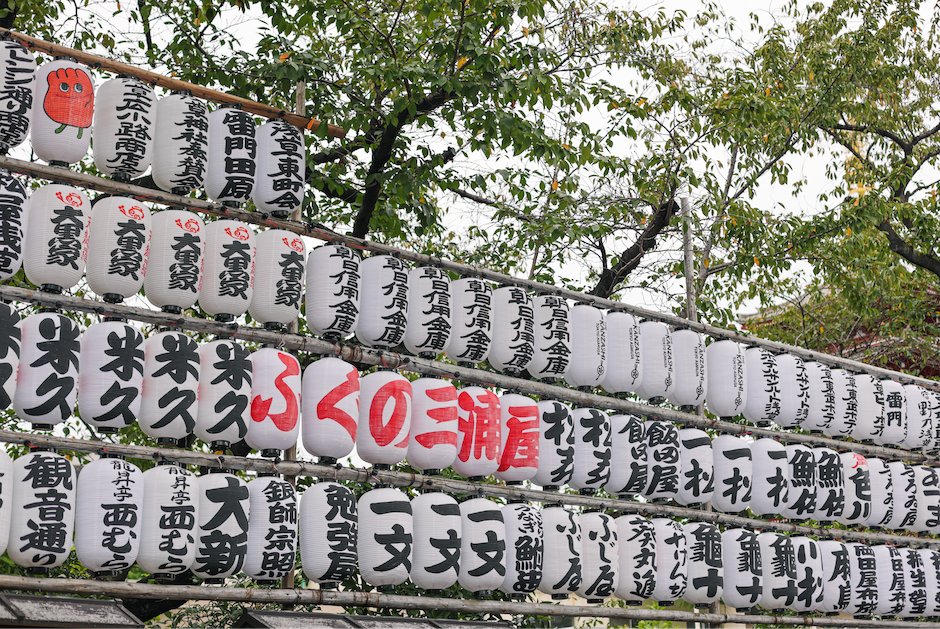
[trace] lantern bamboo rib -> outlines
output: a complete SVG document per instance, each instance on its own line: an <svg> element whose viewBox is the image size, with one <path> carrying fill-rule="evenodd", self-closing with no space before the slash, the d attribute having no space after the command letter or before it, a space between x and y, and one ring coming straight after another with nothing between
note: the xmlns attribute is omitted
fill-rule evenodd
<svg viewBox="0 0 940 629"><path fill-rule="evenodd" d="M83 51L63 46L8 29L0 28L0 36L16 40L29 49L41 51L53 56L68 56L88 66L138 78L145 82L176 91L187 91L200 98L218 103L238 105L245 111L269 118L280 118L301 129L316 132L324 123L318 120L310 118L248 99L231 95L120 62ZM345 137L346 129L335 125L326 124L326 135L335 138Z"/></svg>
<svg viewBox="0 0 940 629"><path fill-rule="evenodd" d="M266 459L230 456L183 450L120 444L92 440L0 430L0 441L67 451L115 454L138 460L161 461L165 460L209 468L236 469L259 473L277 473L286 475L414 488L441 490L449 494L524 500L549 504L562 503L572 507L597 508L654 517L672 517L719 524L727 528L748 528L754 530L767 530L853 542L940 548L940 539L904 535L829 528L822 526L806 526L789 522L756 520L735 515L689 508L575 494L549 492L531 488L482 483L404 472L324 465L303 461L274 461Z"/></svg>
<svg viewBox="0 0 940 629"><path fill-rule="evenodd" d="M728 339L755 346L761 346L778 353L790 353L806 360L815 360L828 365L871 374L876 377L892 379L904 383L918 384L932 390L940 391L940 383L930 380L786 344L741 334L736 332L611 300L530 280L514 277L484 268L400 249L387 245L336 233L317 223L275 219L268 214L227 207L204 200L186 197L41 164L0 156L0 168L38 178L71 184L106 193L130 196L144 201L166 205L179 206L208 215L234 219L260 226L281 229L328 242L345 244L355 249L393 255L418 264L432 264L460 274L478 276L498 284L516 285L537 293L553 293L578 302L588 302L603 308L627 312L641 318L661 321L677 328L689 329L720 339Z"/></svg>
<svg viewBox="0 0 940 629"><path fill-rule="evenodd" d="M730 434L772 438L788 442L858 452L866 456L940 466L940 457L901 449L836 440L817 435L792 433L727 422L670 409L650 406L633 401L590 393L537 381L520 379L494 372L462 367L392 352L376 350L353 343L334 344L312 336L283 333L161 312L143 308L112 304L66 295L59 295L17 287L0 285L0 299L11 300L94 314L119 316L153 325L182 328L203 334L233 337L244 341L277 346L283 349L315 354L336 356L348 362L368 364L488 386L515 390L542 398L562 400L575 404L625 413Z"/></svg>
<svg viewBox="0 0 940 629"><path fill-rule="evenodd" d="M802 626L904 628L937 628L940 623L919 621L854 619L843 617L697 613L678 610L623 608L598 606L440 598L385 594L370 592L331 591L315 589L276 589L164 585L57 578L53 579L0 575L0 589L35 591L128 598L231 601L247 603L281 603L367 607L455 612L566 617L586 617L709 623L770 624L776 626Z"/></svg>

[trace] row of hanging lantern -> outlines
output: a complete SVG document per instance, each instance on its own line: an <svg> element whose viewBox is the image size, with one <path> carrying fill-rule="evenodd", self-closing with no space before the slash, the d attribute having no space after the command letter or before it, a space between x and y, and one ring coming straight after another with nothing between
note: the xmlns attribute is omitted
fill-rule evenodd
<svg viewBox="0 0 940 629"><path fill-rule="evenodd" d="M14 41L3 41L0 47L1 81L5 115L0 122L0 149L6 151L21 144L29 133L34 154L50 164L64 166L78 162L86 156L94 133L94 162L100 171L122 181L143 175L152 167L152 179L159 188L181 194L203 187L211 200L236 206L252 200L258 209L284 218L301 207L305 176L305 146L301 131L281 119L273 119L258 127L251 115L236 108L224 106L210 113L203 101L185 92L175 92L158 99L151 86L131 76L118 76L99 85L96 94L93 73L85 66L64 56L37 66L31 53Z"/></svg>
<svg viewBox="0 0 940 629"><path fill-rule="evenodd" d="M595 604L614 596L634 605L648 598L666 605L680 599L703 607L720 599L731 607L909 617L940 614L940 550L857 544L741 529L719 530L714 524L625 515L616 518L600 512L575 513L556 505L538 509L524 503L497 504L481 497L459 502L442 492L425 493L413 499L399 489L376 488L357 499L350 489L332 481L310 486L298 499L291 484L266 475L247 482L226 471L197 477L178 465L159 465L143 473L133 464L118 458L97 459L77 473L67 458L52 452L34 451L15 460L0 452L0 482L0 542L16 564L33 570L61 566L74 546L80 563L95 573L120 573L133 565L162 578L189 571L211 583L241 572L260 581L277 580L292 572L298 548L306 577L328 588L359 573L367 584L388 590L410 578L418 587L435 592L457 584L481 597L497 589L519 599L537 590L560 599L575 593Z"/></svg>
<svg viewBox="0 0 940 629"><path fill-rule="evenodd" d="M52 183L33 192L25 218L18 215L0 235L0 279L11 277L23 263L29 280L51 292L71 288L86 274L89 287L107 301L121 301L143 288L152 304L175 313L196 303L219 320L228 321L247 313L268 327L279 328L298 318L306 285L306 322L313 332L334 340L353 334L365 345L390 349L402 345L412 353L432 358L443 352L458 363L471 364L485 360L506 373L550 380L563 377L570 386L601 387L611 394L634 393L656 405L667 399L687 411L702 402L718 417L742 415L753 424L799 427L831 436L911 449L935 449L940 431L940 392L845 370L723 339L705 346L703 336L690 330L671 331L660 321L639 321L627 312L604 312L585 302L571 307L558 295L531 296L519 286L505 286L494 290L480 278L464 278L452 283L442 269L425 265L410 270L396 257L377 254L363 261L346 245L327 245L314 249L307 258L304 240L285 230L268 230L258 234L238 221L220 220L205 224L197 215L181 210L166 210L152 215L144 205L125 197L106 197L92 207L86 195L77 188ZM6 211L23 214L25 190L13 177L2 177Z"/></svg>
<svg viewBox="0 0 940 629"><path fill-rule="evenodd" d="M166 330L144 340L140 332L123 321L102 321L80 334L75 322L59 313L37 313L22 320L9 304L0 304L3 409L12 406L19 418L47 428L71 417L77 399L80 417L97 431L112 432L137 421L143 431L158 440L175 441L194 434L217 449L243 439L267 456L276 456L301 440L308 453L334 462L355 450L360 459L381 467L405 461L431 475L447 467L471 479L489 476L511 483L528 481L553 490L564 484L590 495L597 491L693 506L710 501L719 511L781 517L925 532L940 528L940 489L935 469L798 444L784 445L769 437L750 441L728 434L711 439L705 431L583 407L573 409L558 400L539 401L511 392L499 395L480 386L457 387L439 378L408 379L394 371L380 370L362 376L352 365L332 356L312 362L303 373L296 357L270 346L251 353L233 340L219 340L199 346L183 332Z"/></svg>

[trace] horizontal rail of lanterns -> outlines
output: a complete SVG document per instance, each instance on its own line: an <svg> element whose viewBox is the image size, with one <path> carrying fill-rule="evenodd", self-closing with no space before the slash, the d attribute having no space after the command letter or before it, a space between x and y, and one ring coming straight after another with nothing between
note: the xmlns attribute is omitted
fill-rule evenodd
<svg viewBox="0 0 940 629"><path fill-rule="evenodd" d="M428 491L412 498L400 489L380 486L357 496L345 485L327 480L310 486L298 497L292 484L273 476L260 476L248 482L222 469L198 477L185 468L168 462L144 471L125 459L99 458L76 471L69 459L50 451L33 451L14 460L0 453L0 474L9 479L0 490L0 544L17 565L41 571L64 564L74 545L79 561L94 574L115 576L135 564L155 577L169 579L188 570L210 584L241 573L261 582L276 581L294 570L298 549L304 576L328 590L358 575L364 583L386 593L409 580L432 594L457 584L478 598L488 598L496 589L520 601L537 591L562 601L575 593L595 605L614 597L634 606L649 598L666 606L680 599L704 607L719 600L736 609L750 610L756 606L775 614L785 611L916 618L940 615L940 550L884 544L872 545L742 528L720 529L712 523L626 514L617 517L598 511L575 512L553 503L539 509L520 501L501 505L480 496L461 501L441 491Z"/></svg>
<svg viewBox="0 0 940 629"><path fill-rule="evenodd" d="M646 309L622 302L598 297L521 278L517 278L484 268L426 255L336 233L321 225L311 222L300 222L278 218L268 213L253 211L139 186L8 157L0 156L0 168L39 179L62 181L83 188L188 210L209 216L234 220L267 228L279 229L338 245L345 245L356 251L393 256L417 265L433 265L462 276L481 278L500 286L517 286L536 294L555 294L574 303L588 303L611 312L625 312L639 319L663 322L677 329L688 329L719 340L734 340L748 347L763 347L773 352L793 354L805 361L818 361L828 366L923 386L936 391L940 386L937 382L831 355L772 341Z"/></svg>

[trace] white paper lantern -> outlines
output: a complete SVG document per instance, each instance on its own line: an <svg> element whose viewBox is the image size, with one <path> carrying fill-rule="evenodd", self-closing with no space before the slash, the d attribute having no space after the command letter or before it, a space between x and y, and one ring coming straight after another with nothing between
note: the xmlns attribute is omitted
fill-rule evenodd
<svg viewBox="0 0 940 629"><path fill-rule="evenodd" d="M835 389L831 370L828 366L818 362L809 360L804 362L808 383L808 414L802 426L811 433L823 433L835 419Z"/></svg>
<svg viewBox="0 0 940 629"><path fill-rule="evenodd" d="M411 580L419 588L439 592L453 585L457 581L461 554L461 537L462 525L460 507L452 496L438 492L419 495L411 501L413 524L413 541L412 562L410 573Z"/></svg>
<svg viewBox="0 0 940 629"><path fill-rule="evenodd" d="M497 504L485 498L476 498L462 502L459 506L461 521L461 543L458 581L462 587L480 596L487 595L502 585L506 575L505 559L506 535L502 512Z"/></svg>
<svg viewBox="0 0 940 629"><path fill-rule="evenodd" d="M139 415L142 401L143 370L145 357L143 336L138 330L124 322L116 321L105 321L89 326L82 336L79 360L80 367L78 383L78 408L82 420L102 432L113 432L132 424Z"/></svg>
<svg viewBox="0 0 940 629"><path fill-rule="evenodd" d="M10 536L9 537L13 508L14 466L13 461L4 449L0 449L0 550L6 552Z"/></svg>
<svg viewBox="0 0 940 629"><path fill-rule="evenodd" d="M348 363L336 357L325 357L310 364L304 371L302 387L302 436L304 449L312 455L335 460L348 455L355 445L359 415L360 380L358 371Z"/></svg>
<svg viewBox="0 0 940 629"><path fill-rule="evenodd" d="M871 510L866 525L872 528L878 528L887 525L893 515L893 491L891 471L886 462L882 459L867 457L871 490Z"/></svg>
<svg viewBox="0 0 940 629"><path fill-rule="evenodd" d="M305 320L308 327L313 333L332 339L347 337L357 330L360 307L360 258L351 248L341 245L328 244L312 249L307 262L308 269L305 302Z"/></svg>
<svg viewBox="0 0 940 629"><path fill-rule="evenodd" d="M931 397L927 389L917 384L903 385L907 426L905 437L899 446L908 450L914 450L932 447L934 430L933 423L933 414L931 410Z"/></svg>
<svg viewBox="0 0 940 629"><path fill-rule="evenodd" d="M821 555L823 575L823 598L818 610L830 614L841 612L849 606L851 591L851 561L849 548L842 542L831 540L819 540L817 544Z"/></svg>
<svg viewBox="0 0 940 629"><path fill-rule="evenodd" d="M581 551L582 539L578 518L574 513L559 506L543 508L541 512L543 532L543 548L552 550L545 554L542 575L538 590L551 596L553 600L567 599L570 593L576 592L582 581Z"/></svg>
<svg viewBox="0 0 940 629"><path fill-rule="evenodd" d="M300 311L305 277L306 247L302 239L292 232L284 230L268 230L258 235L255 269L255 285L249 310L253 319L264 324L274 323L286 325L297 319Z"/></svg>
<svg viewBox="0 0 940 629"><path fill-rule="evenodd" d="M746 510L750 505L752 492L753 467L749 443L739 437L731 435L720 435L712 441L713 458L715 477L715 489L712 499L712 504L715 509L727 513L736 513Z"/></svg>
<svg viewBox="0 0 940 629"><path fill-rule="evenodd" d="M688 543L682 525L670 519L662 518L655 518L651 520L655 530L657 563L657 572L654 590L650 598L663 606L668 606L685 595L688 583Z"/></svg>
<svg viewBox="0 0 940 629"><path fill-rule="evenodd" d="M130 197L107 197L95 203L89 229L88 262L86 266L86 279L90 288L107 301L118 302L136 294L143 286L148 264L150 240L152 235L150 209Z"/></svg>
<svg viewBox="0 0 940 629"><path fill-rule="evenodd" d="M902 549L894 546L882 545L872 547L877 574L877 587L878 593L877 602L872 613L881 616L896 616L902 612L906 603L906 597L904 573L905 569Z"/></svg>
<svg viewBox="0 0 940 629"><path fill-rule="evenodd" d="M739 610L747 610L757 605L761 598L763 590L764 571L760 547L755 531L745 529L728 529L723 532L721 538L722 560L724 572L722 599L726 605Z"/></svg>
<svg viewBox="0 0 940 629"><path fill-rule="evenodd" d="M13 461L12 514L9 531L8 556L16 565L27 568L53 568L64 564L71 552L75 517L78 506L75 500L76 472L68 459L56 453L39 451L26 454Z"/></svg>
<svg viewBox="0 0 940 629"><path fill-rule="evenodd" d="M823 431L827 436L834 438L843 438L851 436L855 430L858 423L858 385L856 374L844 369L832 369L833 388L835 396L834 419Z"/></svg>
<svg viewBox="0 0 940 629"><path fill-rule="evenodd" d="M93 77L89 69L68 57L44 63L36 72L34 97L32 103L30 136L33 150L37 157L54 165L66 165L78 162L85 157L89 147L95 102Z"/></svg>
<svg viewBox="0 0 940 629"><path fill-rule="evenodd" d="M730 418L742 413L747 399L747 384L745 368L745 353L741 345L731 340L722 340L711 343L706 350L706 366L708 385L705 400L706 406L711 413L723 418Z"/></svg>
<svg viewBox="0 0 940 629"><path fill-rule="evenodd" d="M76 387L79 371L80 349L80 332L78 326L72 319L60 314L47 312L29 315L21 323L21 347L17 381L13 402L13 407L18 417L37 426L49 426L61 423L71 417L76 401Z"/></svg>
<svg viewBox="0 0 940 629"><path fill-rule="evenodd" d="M582 581L577 593L589 603L600 603L615 592L619 585L619 543L617 526L613 517L599 512L589 512L581 515L579 521L582 537Z"/></svg>
<svg viewBox="0 0 940 629"><path fill-rule="evenodd" d="M857 543L851 543L846 545L849 551L851 587L848 607L844 612L854 616L868 616L874 614L880 597L888 594L880 592L878 580L878 571L873 547Z"/></svg>
<svg viewBox="0 0 940 629"><path fill-rule="evenodd" d="M407 580L412 563L413 533L413 521L411 504L406 494L398 489L387 488L369 490L359 498L357 508L359 516L358 553L359 569L362 579L370 585L385 588L403 583Z"/></svg>
<svg viewBox="0 0 940 629"><path fill-rule="evenodd" d="M791 607L796 600L797 590L794 549L791 540L785 534L770 532L765 532L757 535L763 569L763 589L760 602L760 606L766 610L775 612Z"/></svg>
<svg viewBox="0 0 940 629"><path fill-rule="evenodd" d="M788 485L787 500L779 512L784 518L795 521L812 519L815 513L817 494L816 464L812 449L803 444L790 444L785 447L787 455Z"/></svg>
<svg viewBox="0 0 940 629"><path fill-rule="evenodd" d="M154 141L155 110L157 99L153 89L144 82L129 76L118 76L101 84L97 91L93 118L94 140L93 151L95 164L99 171L119 180L126 180L143 175L151 165Z"/></svg>
<svg viewBox="0 0 940 629"><path fill-rule="evenodd" d="M540 418L537 403L529 397L512 393L507 393L500 396L501 430L500 465L495 475L497 479L514 484L533 478L538 469L539 461Z"/></svg>
<svg viewBox="0 0 940 629"><path fill-rule="evenodd" d="M537 405L539 416L539 457L538 468L532 482L546 490L556 489L569 481L573 472L575 446L574 425L570 407L560 401L542 400Z"/></svg>
<svg viewBox="0 0 940 629"><path fill-rule="evenodd" d="M900 461L891 461L887 465L891 475L892 507L892 514L884 528L898 531L909 529L914 523L917 511L916 476L913 467Z"/></svg>
<svg viewBox="0 0 940 629"><path fill-rule="evenodd" d="M678 495L680 464L680 449L678 437L678 429L673 425L667 422L655 421L647 421L645 427L648 463L647 468L647 486L642 493L645 497L655 501L663 501L673 499Z"/></svg>
<svg viewBox="0 0 940 629"><path fill-rule="evenodd" d="M528 594L536 590L542 578L544 554L543 537L543 524L540 511L531 505L520 503L511 503L501 507L506 531L506 575L499 589L513 598L522 599Z"/></svg>
<svg viewBox="0 0 940 629"><path fill-rule="evenodd" d="M804 361L800 358L792 354L780 354L775 357L776 365L779 376L780 402L780 412L774 421L779 425L786 428L794 428L800 426L806 421L809 411L809 380Z"/></svg>
<svg viewBox="0 0 940 629"><path fill-rule="evenodd" d="M657 570L656 539L654 526L649 519L637 515L623 515L616 519L619 543L619 582L614 594L628 605L638 605L651 596L655 587Z"/></svg>
<svg viewBox="0 0 940 629"><path fill-rule="evenodd" d="M602 383L607 366L606 325L603 311L586 303L580 302L575 304L570 314L571 332L571 344L570 369L564 377L569 386L580 387L595 387Z"/></svg>
<svg viewBox="0 0 940 629"><path fill-rule="evenodd" d="M458 363L476 364L487 359L491 348L492 338L492 287L484 280L472 277L464 277L451 283L452 314L453 318L452 332L445 350L448 357Z"/></svg>
<svg viewBox="0 0 940 629"><path fill-rule="evenodd" d="M768 516L780 513L781 508L787 504L789 479L786 448L781 443L769 438L761 438L752 442L750 447L751 452L753 476L750 509L754 515L763 516Z"/></svg>
<svg viewBox="0 0 940 629"><path fill-rule="evenodd" d="M247 550L243 571L248 576L256 580L267 581L279 580L293 571L297 549L298 526L297 517L297 498L293 486L285 480L270 476L255 478L247 484L249 492L249 520Z"/></svg>
<svg viewBox="0 0 940 629"><path fill-rule="evenodd" d="M572 336L571 313L566 298L557 295L541 294L535 297L533 301L535 339L533 357L527 368L528 372L536 379L551 382L558 378L565 378L571 366L573 341Z"/></svg>
<svg viewBox="0 0 940 629"><path fill-rule="evenodd" d="M921 554L918 550L909 548L901 549L904 566L904 585L906 597L905 606L900 615L904 618L916 618L924 615L927 610L928 599L926 567ZM930 566L931 571L934 566Z"/></svg>
<svg viewBox="0 0 940 629"><path fill-rule="evenodd" d="M208 155L205 187L208 197L216 202L236 205L246 203L251 199L255 184L257 148L256 127L253 118L249 113L233 107L223 106L208 114Z"/></svg>
<svg viewBox="0 0 940 629"><path fill-rule="evenodd" d="M252 353L249 358L252 365L252 377L250 421L245 439L247 444L254 449L261 451L263 456L278 456L280 451L289 449L296 444L300 430L301 374L299 361L292 355L272 347L266 347Z"/></svg>
<svg viewBox="0 0 940 629"><path fill-rule="evenodd" d="M200 358L197 414L194 429L196 436L214 449L223 448L245 438L249 426L252 380L252 368L247 348L231 340L218 340L199 347L197 351Z"/></svg>
<svg viewBox="0 0 940 629"><path fill-rule="evenodd" d="M11 407L14 400L21 352L21 320L19 314L11 305L0 302L0 410L5 410Z"/></svg>
<svg viewBox="0 0 940 629"><path fill-rule="evenodd" d="M606 412L591 408L577 408L572 411L575 440L574 463L572 476L568 483L570 487L580 490L582 494L591 494L603 488L609 480L612 453L611 446L611 428L609 416Z"/></svg>
<svg viewBox="0 0 940 629"><path fill-rule="evenodd" d="M864 524L870 516L872 499L869 468L866 458L859 453L851 452L844 452L839 455L843 470L845 501L842 514L835 519L846 526L852 526Z"/></svg>
<svg viewBox="0 0 940 629"><path fill-rule="evenodd" d="M28 134L35 91L36 62L31 52L16 41L5 40L0 43L0 100L0 110L6 114L0 119L0 149L3 153L22 144Z"/></svg>
<svg viewBox="0 0 940 629"><path fill-rule="evenodd" d="M409 274L409 297L407 323L404 339L404 345L411 354L432 358L443 352L451 333L452 317L449 275L439 267L420 266L411 270Z"/></svg>
<svg viewBox="0 0 940 629"><path fill-rule="evenodd" d="M890 379L881 380L884 394L884 413L885 419L883 431L874 438L876 444L886 446L900 446L904 441L909 428L909 419L907 415L907 404L905 396L905 387L898 382Z"/></svg>
<svg viewBox="0 0 940 629"><path fill-rule="evenodd" d="M743 413L746 419L758 426L767 426L776 421L780 413L780 376L776 363L776 356L767 349L760 347L751 347L745 351L745 357L746 401L744 406Z"/></svg>
<svg viewBox="0 0 940 629"><path fill-rule="evenodd" d="M698 506L711 500L714 490L714 462L711 438L704 431L693 428L679 430L680 456L680 478L676 502L683 506Z"/></svg>
<svg viewBox="0 0 940 629"><path fill-rule="evenodd" d="M18 273L23 263L26 222L27 195L25 188L21 182L8 173L0 172L0 281L8 280ZM0 64L2 64L3 44L8 42L0 42ZM2 143L2 136L3 124L0 118L0 143ZM2 92L0 92L0 102L2 102Z"/></svg>
<svg viewBox="0 0 940 629"><path fill-rule="evenodd" d="M241 571L247 555L250 512L250 496L247 484L235 475L223 472L215 472L197 478L198 520L196 554L192 569L193 574L212 583L231 576Z"/></svg>
<svg viewBox="0 0 940 629"><path fill-rule="evenodd" d="M383 465L393 465L402 461L406 457L409 438L412 410L412 391L411 384L404 376L393 371L377 371L360 378L360 401L359 430L356 438L357 452L360 458L369 463Z"/></svg>
<svg viewBox="0 0 940 629"><path fill-rule="evenodd" d="M179 574L188 570L195 560L199 502L198 479L186 469L174 464L159 464L143 473L144 498L141 511L140 543L137 563L142 570L157 575Z"/></svg>
<svg viewBox="0 0 940 629"><path fill-rule="evenodd" d="M452 464L457 454L458 423L457 394L455 386L449 382L438 378L419 378L411 383L413 401L411 425L407 456L409 464L427 474L436 473Z"/></svg>
<svg viewBox="0 0 940 629"><path fill-rule="evenodd" d="M611 447L616 456L616 463L611 465L609 479L604 488L609 493L631 499L635 495L644 492L648 482L647 472L648 464L647 447L644 422L633 415L612 415L610 419L611 425Z"/></svg>
<svg viewBox="0 0 940 629"><path fill-rule="evenodd" d="M199 294L199 304L206 313L221 321L231 321L247 312L253 298L255 281L256 239L254 231L249 226L233 220L218 220L205 225L204 263L202 284Z"/></svg>
<svg viewBox="0 0 940 629"><path fill-rule="evenodd" d="M936 469L922 465L913 466L915 477L915 490L916 506L914 522L907 529L914 533L933 533L940 528L940 481Z"/></svg>
<svg viewBox="0 0 940 629"><path fill-rule="evenodd" d="M674 364L671 334L666 324L655 321L644 321L639 324L640 332L640 350L643 367L642 375L635 392L641 398L648 400L650 404L656 405L662 403L673 391L675 384Z"/></svg>
<svg viewBox="0 0 940 629"><path fill-rule="evenodd" d="M823 568L821 552L816 541L804 536L796 536L791 538L794 552L796 577L796 595L789 609L800 612L804 612L821 610L823 602L824 590Z"/></svg>
<svg viewBox="0 0 940 629"><path fill-rule="evenodd" d="M199 296L202 280L205 225L198 216L183 210L163 210L152 217L152 235L144 286L147 298L153 305L175 313L192 306Z"/></svg>
<svg viewBox="0 0 940 629"><path fill-rule="evenodd" d="M722 594L724 585L724 571L722 553L722 534L715 525L702 522L689 522L682 526L688 545L688 586L682 598L698 607L706 606L719 600Z"/></svg>
<svg viewBox="0 0 940 629"><path fill-rule="evenodd" d="M523 288L515 286L504 286L492 292L492 318L493 326L492 343L489 356L489 363L498 370L511 375L520 373L527 368L533 357L535 338L533 301L531 297Z"/></svg>
<svg viewBox="0 0 940 629"><path fill-rule="evenodd" d="M198 410L197 404L200 363L197 345L191 338L181 332L173 331L163 331L149 338L144 342L145 361L140 414L138 418L141 429L150 436L160 441L172 441L184 438L194 431Z"/></svg>
<svg viewBox="0 0 940 629"><path fill-rule="evenodd" d="M473 479L481 479L496 472L499 466L501 450L501 412L498 395L481 387L471 386L458 389L458 454L452 465L453 470L458 474Z"/></svg>
<svg viewBox="0 0 940 629"><path fill-rule="evenodd" d="M47 290L58 292L75 287L82 278L85 270L88 251L89 226L91 218L91 205L86 194L77 188L59 184L49 184L32 192L26 215L26 228L23 263L26 275L30 282Z"/></svg>
<svg viewBox="0 0 940 629"><path fill-rule="evenodd" d="M361 302L356 336L360 343L373 347L390 348L402 343L407 323L408 295L408 273L403 261L388 255L375 255L362 261L360 265L361 281Z"/></svg>
<svg viewBox="0 0 940 629"><path fill-rule="evenodd" d="M280 119L271 119L257 129L257 160L256 181L252 197L259 211L272 213L275 217L286 218L301 207L304 196L305 170L305 148L303 136L296 127Z"/></svg>
<svg viewBox="0 0 940 629"><path fill-rule="evenodd" d="M334 482L319 482L306 489L301 496L299 518L301 562L305 576L312 581L334 587L336 583L347 580L355 574L357 564L358 528L357 498L349 488Z"/></svg>
<svg viewBox="0 0 940 629"><path fill-rule="evenodd" d="M704 401L708 386L706 360L706 348L702 335L686 328L672 332L673 351L675 362L675 387L669 397L670 403L693 413L695 408Z"/></svg>
<svg viewBox="0 0 940 629"><path fill-rule="evenodd" d="M828 448L814 448L813 453L816 463L816 477L817 487L815 519L821 522L831 522L836 520L844 511L845 498L844 475L841 460L838 453Z"/></svg>
<svg viewBox="0 0 940 629"><path fill-rule="evenodd" d="M194 96L177 92L158 100L155 109L154 142L152 164L152 175L154 182L160 189L181 194L185 194L204 185L208 155L208 111L204 102Z"/></svg>
<svg viewBox="0 0 940 629"><path fill-rule="evenodd" d="M940 614L940 552L934 549L926 548L916 550L920 555L924 566L925 586L925 594L926 602L924 615L933 618Z"/></svg>
<svg viewBox="0 0 940 629"><path fill-rule="evenodd" d="M81 506L81 511L75 515L75 536L74 543L79 562L92 572L118 571L130 568L136 560L139 549L143 500L145 496L143 474L139 468L130 462L114 458L96 459L83 466L77 481L76 494L76 504Z"/></svg>
<svg viewBox="0 0 940 629"><path fill-rule="evenodd" d="M643 365L640 347L640 336L639 319L625 312L612 311L606 314L608 362L602 382L603 390L613 394L636 391L643 377Z"/></svg>
<svg viewBox="0 0 940 629"><path fill-rule="evenodd" d="M857 414L857 422L850 432L851 438L862 443L870 443L883 432L885 425L884 393L881 381L869 374L863 373L855 376L858 409Z"/></svg>

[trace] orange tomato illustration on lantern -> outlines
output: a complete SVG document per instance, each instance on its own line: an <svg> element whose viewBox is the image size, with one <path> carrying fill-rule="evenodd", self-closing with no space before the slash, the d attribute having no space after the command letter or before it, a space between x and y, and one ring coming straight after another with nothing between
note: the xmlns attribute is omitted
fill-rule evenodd
<svg viewBox="0 0 940 629"><path fill-rule="evenodd" d="M59 134L68 126L78 127L78 138L82 137L84 128L90 127L92 123L94 98L94 92L90 77L85 71L79 68L59 68L47 76L48 88L43 104L44 111L54 122L58 122L61 126L54 131Z"/></svg>

